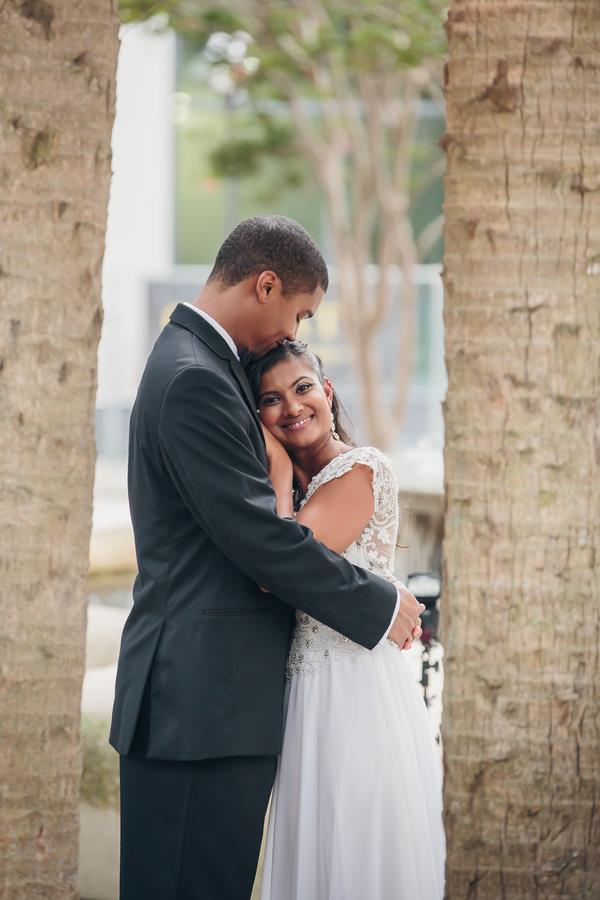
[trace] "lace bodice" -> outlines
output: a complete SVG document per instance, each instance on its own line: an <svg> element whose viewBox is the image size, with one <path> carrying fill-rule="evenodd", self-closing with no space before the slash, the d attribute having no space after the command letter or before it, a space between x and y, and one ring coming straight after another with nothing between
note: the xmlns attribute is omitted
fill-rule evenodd
<svg viewBox="0 0 600 900"><path fill-rule="evenodd" d="M367 465L372 471L372 483L374 502L373 515L360 537L342 554L349 561L382 577L390 579L394 571L394 558L398 527L398 489L395 476L388 460L380 451L372 447L359 447L341 454L328 463L311 481L301 506L308 502L318 488L326 483L347 473L357 464ZM357 654L370 652L304 613L298 611L288 660L287 677L297 674L310 674L320 667L329 666L332 660L339 657L356 659Z"/></svg>

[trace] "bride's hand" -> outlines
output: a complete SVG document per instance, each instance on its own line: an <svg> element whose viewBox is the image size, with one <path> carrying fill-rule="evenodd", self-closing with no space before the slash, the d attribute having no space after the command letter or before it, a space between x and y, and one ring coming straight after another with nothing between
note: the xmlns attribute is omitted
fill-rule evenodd
<svg viewBox="0 0 600 900"><path fill-rule="evenodd" d="M422 634L420 614L425 610L425 606L410 592L402 582L394 580L399 593L400 601L399 610L388 635L389 639L393 641L402 649L410 649L413 640L419 638Z"/></svg>
<svg viewBox="0 0 600 900"><path fill-rule="evenodd" d="M282 443L261 423L262 430L265 440L269 472L272 480L277 479L285 479L288 475L291 481L293 472L291 460Z"/></svg>
<svg viewBox="0 0 600 900"><path fill-rule="evenodd" d="M269 477L276 496L278 516L289 518L294 516L292 491L293 479L293 469L292 462L282 443L262 424L263 433L265 438Z"/></svg>

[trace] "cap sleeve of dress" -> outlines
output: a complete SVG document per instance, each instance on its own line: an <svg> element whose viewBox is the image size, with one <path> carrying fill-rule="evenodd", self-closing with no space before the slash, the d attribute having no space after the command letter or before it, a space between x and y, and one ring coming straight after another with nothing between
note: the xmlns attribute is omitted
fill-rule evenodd
<svg viewBox="0 0 600 900"><path fill-rule="evenodd" d="M382 494L392 492L397 494L397 486L394 473L388 460L384 454L376 448L367 446L354 448L334 458L314 477L310 483L306 494L302 501L301 507L307 502L317 489L326 483L347 474L357 463L368 466L373 471L373 489L375 506L378 507L383 498Z"/></svg>

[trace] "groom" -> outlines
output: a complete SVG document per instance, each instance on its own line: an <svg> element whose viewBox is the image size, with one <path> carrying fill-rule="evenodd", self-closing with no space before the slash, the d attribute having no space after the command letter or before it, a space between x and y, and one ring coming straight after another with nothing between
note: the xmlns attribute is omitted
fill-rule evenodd
<svg viewBox="0 0 600 900"><path fill-rule="evenodd" d="M121 900L247 900L251 894L265 813L282 744L284 671L295 607L370 649L388 636L401 646L417 632L420 606L411 593L353 566L314 539L310 530L290 519L278 519L261 428L239 355L241 349L263 353L284 339L294 340L300 322L316 314L329 280L324 260L305 229L287 218L275 216L246 219L225 239L208 280L194 304L179 304L156 342L143 375L131 417L129 452L129 495L139 571L133 589L134 605L123 630L110 741L121 757Z"/></svg>

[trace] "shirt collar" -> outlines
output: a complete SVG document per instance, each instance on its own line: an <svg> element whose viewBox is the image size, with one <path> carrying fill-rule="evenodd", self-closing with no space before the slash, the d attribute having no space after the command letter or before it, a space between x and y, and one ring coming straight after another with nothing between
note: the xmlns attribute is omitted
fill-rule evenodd
<svg viewBox="0 0 600 900"><path fill-rule="evenodd" d="M234 341L230 334L224 329L222 325L206 312L189 302L185 302L185 305L192 309L198 314L214 328L226 342L237 359L239 360L240 358L238 350Z"/></svg>

